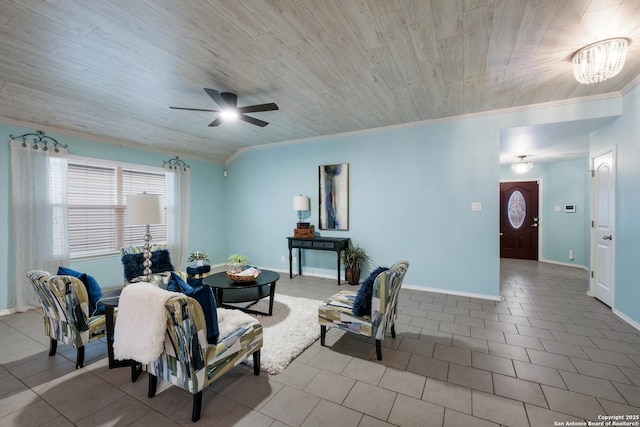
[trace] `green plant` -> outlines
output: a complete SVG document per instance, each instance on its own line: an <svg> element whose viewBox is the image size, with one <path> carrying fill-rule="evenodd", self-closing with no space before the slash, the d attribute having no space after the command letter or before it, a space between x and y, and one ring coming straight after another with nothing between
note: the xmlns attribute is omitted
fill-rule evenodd
<svg viewBox="0 0 640 427"><path fill-rule="evenodd" d="M233 254L228 257L227 262L229 263L244 264L242 265L248 264L250 260L247 256L240 254Z"/></svg>
<svg viewBox="0 0 640 427"><path fill-rule="evenodd" d="M363 265L370 260L370 257L362 247L357 245L345 249L341 254L341 259L346 269L361 270Z"/></svg>
<svg viewBox="0 0 640 427"><path fill-rule="evenodd" d="M201 251L196 251L191 253L187 259L187 262L191 262L200 260L205 261L210 261L210 259L208 253Z"/></svg>
<svg viewBox="0 0 640 427"><path fill-rule="evenodd" d="M247 256L240 254L233 254L228 257L227 261L228 267L228 272L235 273L239 273L243 271L250 260Z"/></svg>

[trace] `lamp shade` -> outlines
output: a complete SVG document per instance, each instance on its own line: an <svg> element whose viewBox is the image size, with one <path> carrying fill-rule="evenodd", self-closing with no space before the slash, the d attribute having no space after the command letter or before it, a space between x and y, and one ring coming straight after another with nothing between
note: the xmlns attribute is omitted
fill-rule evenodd
<svg viewBox="0 0 640 427"><path fill-rule="evenodd" d="M293 210L300 211L306 211L310 210L310 202L309 197L300 195L296 196L294 196L293 206Z"/></svg>
<svg viewBox="0 0 640 427"><path fill-rule="evenodd" d="M139 225L164 224L164 215L161 195L157 194L144 194L127 195L127 225Z"/></svg>

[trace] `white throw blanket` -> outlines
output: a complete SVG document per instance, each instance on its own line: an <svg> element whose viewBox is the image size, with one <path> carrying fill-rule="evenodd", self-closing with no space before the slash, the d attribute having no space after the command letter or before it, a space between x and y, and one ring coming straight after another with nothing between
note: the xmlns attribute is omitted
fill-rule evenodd
<svg viewBox="0 0 640 427"><path fill-rule="evenodd" d="M219 334L219 341L223 340L226 337L237 329L247 324L258 323L258 320L251 316L245 313L235 309L218 308L217 311Z"/></svg>
<svg viewBox="0 0 640 427"><path fill-rule="evenodd" d="M148 364L156 360L161 354L163 349L167 318L165 304L168 299L182 294L164 290L154 285L142 282L131 284L123 288L119 301L114 332L114 358L122 360L131 359L144 364Z"/></svg>

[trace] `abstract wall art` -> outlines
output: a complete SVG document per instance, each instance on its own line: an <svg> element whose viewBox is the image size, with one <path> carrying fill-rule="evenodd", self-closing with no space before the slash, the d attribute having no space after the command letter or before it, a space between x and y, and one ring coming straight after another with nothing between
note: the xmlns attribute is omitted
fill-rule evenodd
<svg viewBox="0 0 640 427"><path fill-rule="evenodd" d="M348 162L343 164L323 165L319 166L319 222L321 230L348 230L348 215L349 187L348 189L349 166Z"/></svg>

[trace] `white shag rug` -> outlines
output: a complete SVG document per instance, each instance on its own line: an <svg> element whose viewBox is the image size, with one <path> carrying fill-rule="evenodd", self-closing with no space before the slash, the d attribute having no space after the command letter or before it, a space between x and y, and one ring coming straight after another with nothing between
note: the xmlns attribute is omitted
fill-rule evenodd
<svg viewBox="0 0 640 427"><path fill-rule="evenodd" d="M276 293L274 303L272 316L249 314L259 320L263 327L263 346L261 350L261 370L271 374L279 374L288 366L290 362L316 341L320 335L320 327L318 321L318 308L322 301L315 300L299 297L293 297ZM264 298L250 309L268 312L268 298ZM253 360L250 356L244 363L253 366Z"/></svg>

